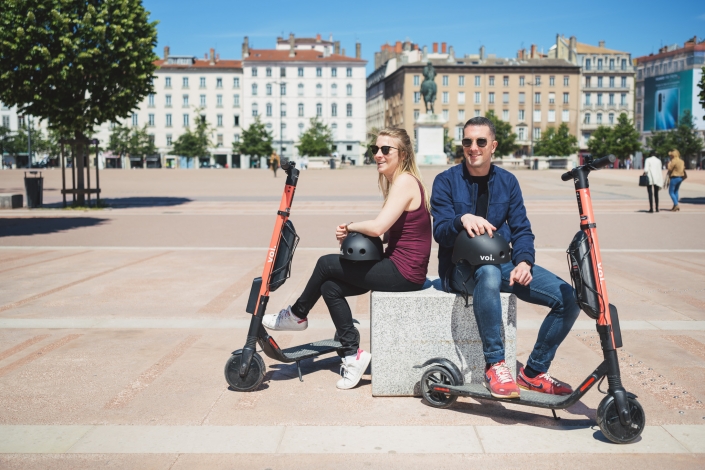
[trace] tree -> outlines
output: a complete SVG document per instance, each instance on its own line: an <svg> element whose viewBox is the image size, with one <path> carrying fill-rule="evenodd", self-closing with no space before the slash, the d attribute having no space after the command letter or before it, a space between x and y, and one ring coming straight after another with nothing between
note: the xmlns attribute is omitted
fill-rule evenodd
<svg viewBox="0 0 705 470"><path fill-rule="evenodd" d="M196 109L197 120L196 129L193 131L189 128L180 136L174 141L172 150L170 154L182 156L189 159L196 158L205 157L209 155L208 149L212 144L209 136L210 132L210 127L204 117L200 115L201 109Z"/></svg>
<svg viewBox="0 0 705 470"><path fill-rule="evenodd" d="M593 158L600 158L608 155L611 153L612 141L612 129L604 126L599 126L592 134L588 142L587 147Z"/></svg>
<svg viewBox="0 0 705 470"><path fill-rule="evenodd" d="M47 119L49 126L82 142L95 126L128 117L147 95L154 92L152 81L157 57L153 51L157 43L156 22L150 22L141 0L106 0L88 2L84 0L4 0L0 10L0 101L9 106L16 106L19 113ZM78 189L83 189L83 158L78 158ZM82 144L78 144L77 154L83 154ZM84 197L79 193L78 203L83 205Z"/></svg>
<svg viewBox="0 0 705 470"><path fill-rule="evenodd" d="M110 135L107 149L117 156L124 157L130 154L130 127L119 125L113 128Z"/></svg>
<svg viewBox="0 0 705 470"><path fill-rule="evenodd" d="M646 146L650 151L654 152L657 157L664 158L668 157L668 153L673 147L671 140L671 133L667 131L662 131L660 132L654 131L651 136L646 138Z"/></svg>
<svg viewBox="0 0 705 470"><path fill-rule="evenodd" d="M491 121L495 128L495 139L498 143L498 146L495 152L495 156L500 157L513 154L519 147L516 143L517 135L513 133L511 124L502 120L495 114L493 110L489 110L486 114L485 117Z"/></svg>
<svg viewBox="0 0 705 470"><path fill-rule="evenodd" d="M698 137L693 116L690 110L686 110L679 120L677 127L670 132L670 142L671 146L679 151L685 163L686 168L690 168L690 159L687 157L698 157L703 146L703 140Z"/></svg>
<svg viewBox="0 0 705 470"><path fill-rule="evenodd" d="M697 86L700 88L699 98L700 98L699 102L701 106L701 107L705 108L705 65L702 69L702 73L700 81ZM703 116L704 121L705 120L705 116Z"/></svg>
<svg viewBox="0 0 705 470"><path fill-rule="evenodd" d="M310 119L310 127L300 136L300 140L297 146L300 155L317 156L325 156L330 154L333 141L331 132L327 125L316 118Z"/></svg>
<svg viewBox="0 0 705 470"><path fill-rule="evenodd" d="M534 151L534 155L555 156L567 156L576 153L578 149L576 137L570 134L569 129L566 123L561 123L558 128L550 127L544 132L539 141L535 144Z"/></svg>
<svg viewBox="0 0 705 470"><path fill-rule="evenodd" d="M252 157L269 157L273 151L272 143L273 139L271 132L267 131L266 126L260 121L259 115L250 126L242 132L241 140L233 143L233 152Z"/></svg>
<svg viewBox="0 0 705 470"><path fill-rule="evenodd" d="M628 117L626 113L621 113L618 118L617 123L612 129L610 152L621 160L623 160L641 150L640 134L635 128L633 123Z"/></svg>

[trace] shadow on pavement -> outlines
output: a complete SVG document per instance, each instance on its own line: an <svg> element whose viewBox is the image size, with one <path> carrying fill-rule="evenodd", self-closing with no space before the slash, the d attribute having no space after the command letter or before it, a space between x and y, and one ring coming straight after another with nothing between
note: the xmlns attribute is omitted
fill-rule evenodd
<svg viewBox="0 0 705 470"><path fill-rule="evenodd" d="M83 217L68 218L34 217L30 218L0 218L0 237L19 236L25 236L41 234L48 234L70 230L85 227L97 226L107 221L106 219Z"/></svg>
<svg viewBox="0 0 705 470"><path fill-rule="evenodd" d="M104 204L111 208L123 208L146 207L165 207L176 206L193 201L191 199L178 197L126 197L124 198L115 198L101 199L101 204ZM63 208L63 202L57 202L59 203L44 204L43 208ZM91 200L91 206L95 203L94 199ZM71 205L71 200L67 201L68 205Z"/></svg>
<svg viewBox="0 0 705 470"><path fill-rule="evenodd" d="M705 204L705 197L692 197L688 198L680 198L679 203L690 204Z"/></svg>

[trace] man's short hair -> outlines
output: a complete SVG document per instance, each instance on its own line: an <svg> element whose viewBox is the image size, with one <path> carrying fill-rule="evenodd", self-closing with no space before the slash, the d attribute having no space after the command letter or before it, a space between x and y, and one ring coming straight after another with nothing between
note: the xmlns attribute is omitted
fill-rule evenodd
<svg viewBox="0 0 705 470"><path fill-rule="evenodd" d="M493 140L495 139L496 135L494 124L487 117L477 116L479 117L474 117L467 121L464 126L463 130L469 126L487 126L490 130Z"/></svg>

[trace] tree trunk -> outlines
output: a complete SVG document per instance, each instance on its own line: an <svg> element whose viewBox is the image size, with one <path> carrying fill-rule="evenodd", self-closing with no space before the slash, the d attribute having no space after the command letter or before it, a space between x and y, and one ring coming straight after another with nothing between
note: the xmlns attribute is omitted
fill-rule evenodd
<svg viewBox="0 0 705 470"><path fill-rule="evenodd" d="M80 133L75 133L75 160L74 164L76 168L76 188L73 189L81 190L85 189L84 180L84 163L85 159L84 152L84 136ZM76 198L77 205L81 206L85 205L85 194L79 193Z"/></svg>

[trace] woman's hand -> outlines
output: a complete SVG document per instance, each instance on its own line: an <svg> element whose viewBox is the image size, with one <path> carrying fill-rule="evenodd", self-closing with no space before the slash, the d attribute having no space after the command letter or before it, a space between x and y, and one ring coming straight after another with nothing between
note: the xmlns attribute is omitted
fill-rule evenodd
<svg viewBox="0 0 705 470"><path fill-rule="evenodd" d="M339 244L342 244L342 241L347 237L348 233L347 224L343 224L336 227L336 238L339 242Z"/></svg>

